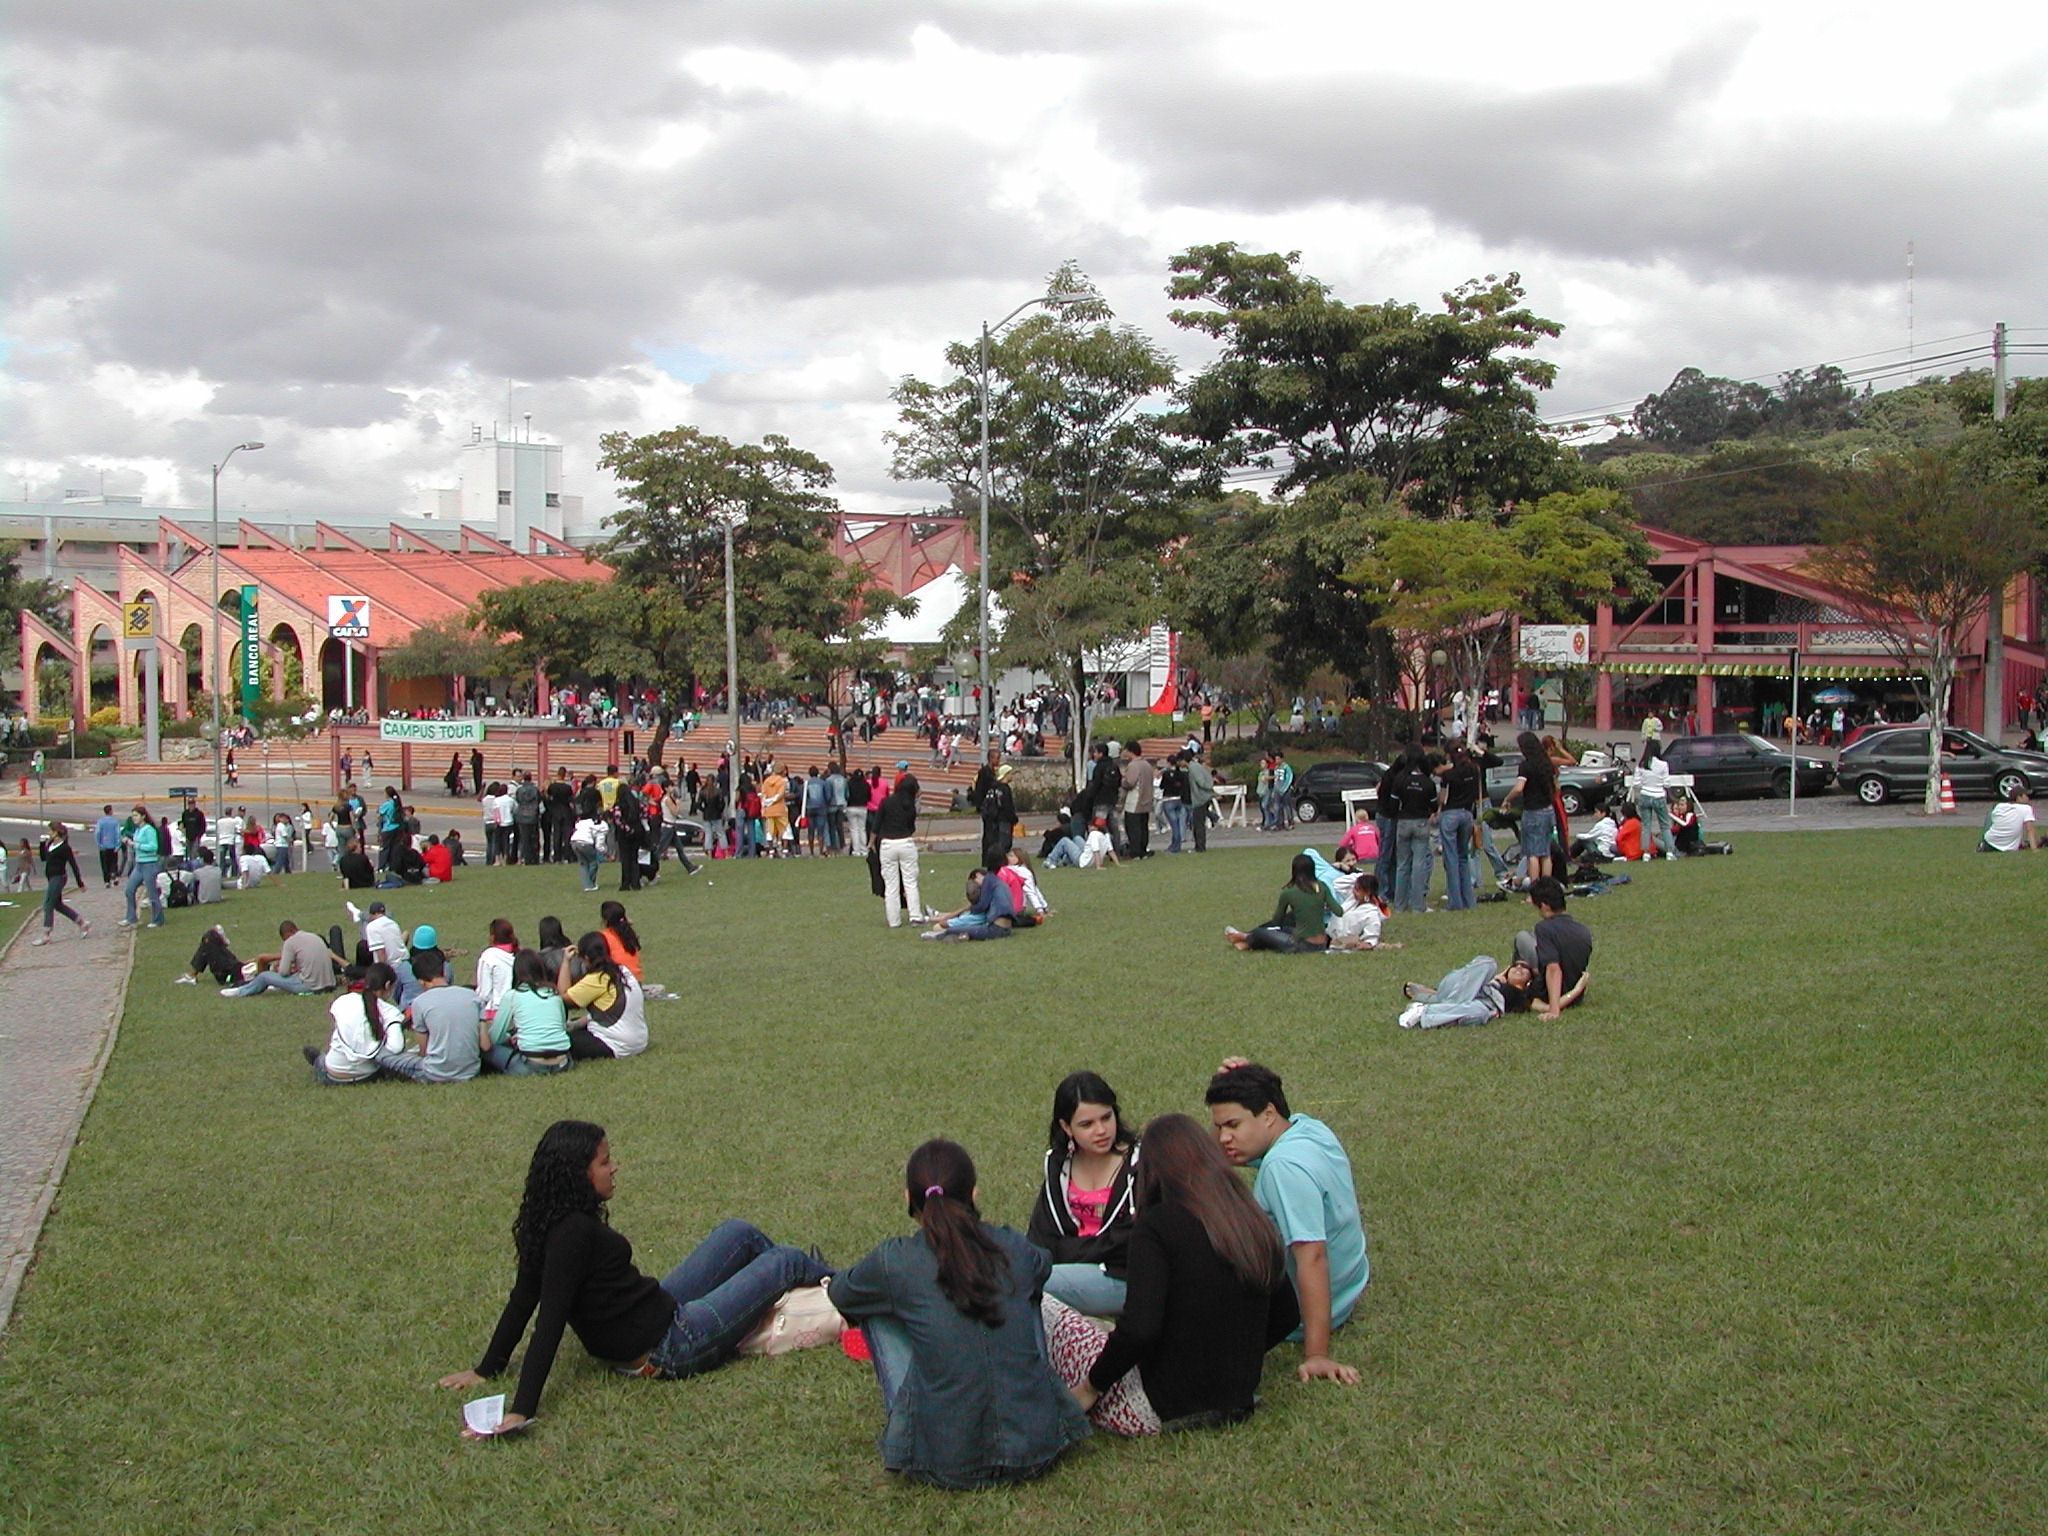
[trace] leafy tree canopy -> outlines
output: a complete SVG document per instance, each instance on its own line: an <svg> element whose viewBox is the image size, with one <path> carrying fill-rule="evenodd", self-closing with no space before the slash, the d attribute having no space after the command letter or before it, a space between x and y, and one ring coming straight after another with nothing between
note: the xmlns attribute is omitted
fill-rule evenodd
<svg viewBox="0 0 2048 1536"><path fill-rule="evenodd" d="M1173 258L1170 295L1188 306L1172 311L1173 323L1219 339L1225 352L1184 387L1178 427L1192 437L1225 450L1225 462L1270 467L1277 452L1286 458L1278 495L1327 479L1366 473L1399 490L1405 503L1425 515L1484 509L1562 488L1574 473L1568 457L1536 421L1537 394L1554 381L1555 365L1525 354L1562 327L1528 309L1518 273L1469 281L1444 296L1440 313L1410 303L1346 304L1320 281L1298 271L1299 253L1250 253L1229 242L1193 247Z"/></svg>

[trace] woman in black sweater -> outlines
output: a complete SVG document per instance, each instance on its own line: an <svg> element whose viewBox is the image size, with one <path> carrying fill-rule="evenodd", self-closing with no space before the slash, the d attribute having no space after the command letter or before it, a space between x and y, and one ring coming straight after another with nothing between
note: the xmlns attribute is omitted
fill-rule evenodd
<svg viewBox="0 0 2048 1536"><path fill-rule="evenodd" d="M1123 1315L1083 1375L1068 1379L1077 1401L1088 1410L1135 1370L1159 1429L1170 1430L1236 1423L1252 1413L1266 1351L1295 1329L1300 1318L1278 1233L1223 1156L1210 1133L1184 1115L1166 1115L1148 1123L1140 1140L1145 1152L1136 1170L1141 1210L1127 1249L1127 1291Z"/></svg>
<svg viewBox="0 0 2048 1536"><path fill-rule="evenodd" d="M589 1352L623 1374L673 1380L723 1364L766 1312L790 1289L818 1284L832 1272L819 1257L772 1241L744 1221L723 1222L667 1277L658 1281L634 1268L630 1243L606 1224L605 1204L613 1193L617 1170L602 1126L564 1119L549 1127L534 1152L513 1233L518 1261L515 1284L479 1366L441 1378L441 1387L472 1388L503 1372L537 1308L539 1315L512 1400L497 1434L519 1430L533 1419L565 1327L573 1330Z"/></svg>

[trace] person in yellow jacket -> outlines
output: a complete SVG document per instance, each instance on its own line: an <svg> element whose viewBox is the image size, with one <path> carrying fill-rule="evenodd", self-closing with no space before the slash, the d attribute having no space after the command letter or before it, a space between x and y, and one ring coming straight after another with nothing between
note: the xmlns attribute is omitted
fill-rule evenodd
<svg viewBox="0 0 2048 1536"><path fill-rule="evenodd" d="M785 841L789 830L788 797L788 782L778 765L771 763L759 786L762 819L766 838L773 856L781 857L786 853Z"/></svg>

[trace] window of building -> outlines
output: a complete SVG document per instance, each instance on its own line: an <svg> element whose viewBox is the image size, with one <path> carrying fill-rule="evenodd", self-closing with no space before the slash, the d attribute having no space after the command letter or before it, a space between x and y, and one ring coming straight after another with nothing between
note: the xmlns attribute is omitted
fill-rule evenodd
<svg viewBox="0 0 2048 1536"><path fill-rule="evenodd" d="M558 508L561 504L559 495L555 493L546 493L545 498L545 506L551 508Z"/></svg>
<svg viewBox="0 0 2048 1536"><path fill-rule="evenodd" d="M501 506L509 506L512 502L512 493L508 490L501 489L497 493L497 504Z"/></svg>

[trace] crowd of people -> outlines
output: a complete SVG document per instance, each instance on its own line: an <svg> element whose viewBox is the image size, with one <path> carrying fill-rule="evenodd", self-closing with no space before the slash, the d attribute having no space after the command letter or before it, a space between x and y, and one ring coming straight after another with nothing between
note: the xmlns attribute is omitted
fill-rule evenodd
<svg viewBox="0 0 2048 1536"><path fill-rule="evenodd" d="M1356 1385L1359 1372L1332 1357L1333 1338L1350 1320L1371 1278L1367 1239L1347 1152L1327 1124L1291 1109L1279 1075L1243 1058L1228 1058L1203 1089L1207 1124L1174 1112L1134 1129L1111 1086L1094 1072L1073 1073L1055 1088L1040 1190L1023 1234L982 1216L975 1163L957 1142L928 1140L910 1155L903 1181L912 1234L889 1239L846 1269L738 1219L723 1222L660 1280L636 1268L631 1245L604 1220L619 1170L603 1127L567 1120L549 1127L531 1157L513 1231L514 1286L477 1365L442 1377L442 1387L468 1391L504 1374L526 1339L515 1389L488 1434L518 1433L534 1422L565 1331L623 1376L671 1380L698 1375L735 1359L770 1316L796 1294L818 1290L847 1353L870 1360L882 1401L882 1463L892 1473L944 1488L975 1488L1040 1478L1094 1429L1131 1437L1232 1425L1254 1413L1265 1354L1283 1339L1301 1344L1300 1378Z"/></svg>

